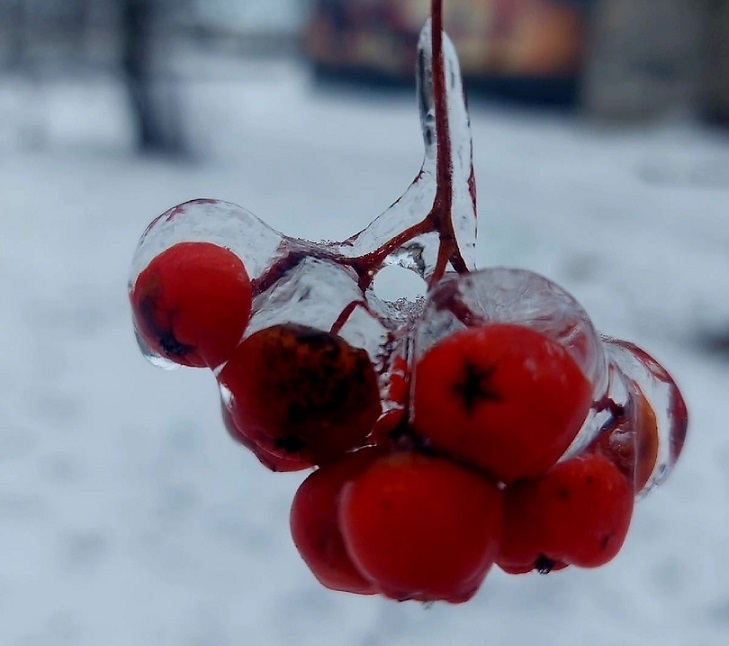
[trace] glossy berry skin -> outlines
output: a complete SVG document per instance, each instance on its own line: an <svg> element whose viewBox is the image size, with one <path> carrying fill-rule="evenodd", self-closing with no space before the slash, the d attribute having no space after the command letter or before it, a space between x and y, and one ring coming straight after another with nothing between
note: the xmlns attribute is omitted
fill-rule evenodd
<svg viewBox="0 0 729 646"><path fill-rule="evenodd" d="M230 437L235 441L245 447L252 452L259 462L269 470L275 472L292 472L299 471L311 468L313 465L307 461L294 457L273 453L262 446L256 439L242 432L236 425L228 409L223 404L221 407L221 412L224 425Z"/></svg>
<svg viewBox="0 0 729 646"><path fill-rule="evenodd" d="M570 564L582 567L596 567L606 564L617 555L623 544L629 528L634 502L634 493L630 482L608 458L598 454L587 454L560 462L542 477L516 483L506 490L504 531L497 562L505 570L511 572L536 570L549 571L559 564Z"/></svg>
<svg viewBox="0 0 729 646"><path fill-rule="evenodd" d="M366 351L352 347L340 337L330 333L295 324L282 324L263 329L250 336L237 348L219 376L219 382L232 396L230 408L235 425L245 434L256 439L262 447L273 453L317 464L333 461L348 451L363 445L381 411L380 398L376 374Z"/></svg>
<svg viewBox="0 0 729 646"><path fill-rule="evenodd" d="M376 594L375 586L361 575L353 563L345 547L339 524L338 512L340 493L345 485L370 465L383 451L374 447L367 447L345 456L339 461L322 467L308 476L298 489L292 504L290 516L290 527L293 540L302 558L322 585L330 589L360 594Z"/></svg>
<svg viewBox="0 0 729 646"><path fill-rule="evenodd" d="M465 602L474 595L495 560L502 528L502 494L495 485L480 475L445 459L412 453L397 453L381 459L345 486L340 499L340 525L346 548L356 567L384 595L399 600Z"/></svg>
<svg viewBox="0 0 729 646"><path fill-rule="evenodd" d="M139 335L153 352L177 364L193 367L216 367L227 359L242 337L250 315L252 300L251 283L243 262L232 252L215 244L204 242L184 242L177 244L158 254L138 276L130 293L134 322Z"/></svg>
<svg viewBox="0 0 729 646"><path fill-rule="evenodd" d="M548 470L566 450L578 432L591 406L592 387L575 362L560 344L529 328L511 324L492 324L487 326L458 331L439 342L427 351L415 367L414 426L435 448L483 469L494 478L507 483L519 478L538 476Z"/></svg>

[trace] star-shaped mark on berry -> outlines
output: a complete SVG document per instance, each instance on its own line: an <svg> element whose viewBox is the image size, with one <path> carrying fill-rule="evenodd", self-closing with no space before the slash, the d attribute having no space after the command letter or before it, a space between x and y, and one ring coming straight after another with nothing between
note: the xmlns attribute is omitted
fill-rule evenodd
<svg viewBox="0 0 729 646"><path fill-rule="evenodd" d="M454 393L461 398L464 407L468 415L472 415L478 405L487 402L496 402L501 401L502 397L494 387L493 378L496 371L496 365L483 368L467 360L464 364L464 377L453 386Z"/></svg>

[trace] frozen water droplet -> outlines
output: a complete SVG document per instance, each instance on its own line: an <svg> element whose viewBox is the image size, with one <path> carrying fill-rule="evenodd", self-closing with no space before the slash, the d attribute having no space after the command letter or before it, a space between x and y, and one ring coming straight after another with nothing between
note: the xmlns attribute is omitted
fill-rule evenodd
<svg viewBox="0 0 729 646"><path fill-rule="evenodd" d="M139 348L144 357L153 365L159 368L170 371L178 369L180 365L173 362L153 351L139 333L135 325L135 337Z"/></svg>
<svg viewBox="0 0 729 646"><path fill-rule="evenodd" d="M655 414L658 436L658 450L656 462L649 478L641 493L645 493L665 480L670 473L681 453L685 440L688 422L688 416L685 403L675 382L665 369L646 352L633 344L625 341L605 338L604 343L610 362L628 378L636 383Z"/></svg>

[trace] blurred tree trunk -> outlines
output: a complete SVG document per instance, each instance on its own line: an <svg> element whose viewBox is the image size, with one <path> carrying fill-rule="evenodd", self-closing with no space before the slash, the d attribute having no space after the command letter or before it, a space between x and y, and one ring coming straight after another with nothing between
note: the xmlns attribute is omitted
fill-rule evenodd
<svg viewBox="0 0 729 646"><path fill-rule="evenodd" d="M708 10L706 14L702 74L702 111L707 121L729 127L729 0L706 0Z"/></svg>
<svg viewBox="0 0 729 646"><path fill-rule="evenodd" d="M159 153L178 156L186 154L187 150L177 94L177 86L170 70L164 70L166 62L160 60L163 50L160 43L166 34L162 33L161 22L165 15L163 4L158 0L119 0L121 4L121 17L123 69L136 126L138 149L143 152Z"/></svg>

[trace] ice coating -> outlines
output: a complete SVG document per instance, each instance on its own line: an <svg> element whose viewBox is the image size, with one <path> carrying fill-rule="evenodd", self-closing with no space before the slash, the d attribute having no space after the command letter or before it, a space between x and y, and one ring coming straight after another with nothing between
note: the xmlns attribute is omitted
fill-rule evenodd
<svg viewBox="0 0 729 646"><path fill-rule="evenodd" d="M178 243L196 241L215 243L232 251L242 260L250 277L254 279L269 266L282 244L284 237L247 210L233 203L211 199L196 199L175 206L153 220L140 239L132 261L129 285L131 290L137 277L156 255Z"/></svg>
<svg viewBox="0 0 729 646"><path fill-rule="evenodd" d="M555 340L567 350L593 385L594 401L582 427L563 457L567 458L585 451L601 434L616 431L614 439L626 443L622 450L637 455L635 444L639 418L639 398L644 397L655 420L658 436L657 458L650 473L636 494L644 494L666 478L679 456L684 443L687 426L686 406L674 381L664 368L643 350L628 342L599 336L582 306L566 291L545 277L527 270L496 267L461 275L448 273L430 293L413 333L414 362L437 342L462 329L506 322L529 327Z"/></svg>
<svg viewBox="0 0 729 646"><path fill-rule="evenodd" d="M549 337L564 347L592 385L594 402L604 402L608 391L613 390L616 397L628 398L620 381L610 380L604 350L598 334L585 310L571 295L557 284L534 272L515 268L495 267L464 274L447 274L429 294L423 313L413 333L414 362L440 340L459 330L496 323L511 323L525 326ZM612 416L600 403L594 403L577 435L565 453L566 457L582 451L594 438Z"/></svg>
<svg viewBox="0 0 729 646"><path fill-rule="evenodd" d="M211 199L196 199L178 205L168 210L153 220L142 235L133 256L128 286L130 294L133 289L138 276L158 254L181 242L210 242L233 251L243 262L250 277L254 279L259 275L273 262L284 243L284 237L248 211L233 203ZM157 353L147 344L135 324L135 336L141 352L153 365L166 369L176 369L178 365Z"/></svg>
<svg viewBox="0 0 729 646"><path fill-rule="evenodd" d="M663 367L642 349L629 342L604 337L603 341L611 364L629 379L637 383L656 416L658 435L658 452L656 462L646 484L638 493L643 494L663 482L672 470L682 451L687 431L688 419L686 405L674 380Z"/></svg>
<svg viewBox="0 0 729 646"><path fill-rule="evenodd" d="M448 137L443 138L450 161L450 186L438 186L437 173L439 140L437 126L434 86L433 35L430 20L421 32L418 45L417 82L417 95L425 152L421 170L403 195L364 230L337 246L338 250L347 257L359 257L375 253L383 247L382 241L391 241L385 263L399 265L414 271L427 280L435 271L441 238L426 226L425 218L438 209L437 200L439 190L449 192L450 214L457 244L465 265L469 270L475 268L476 214L470 123L463 88L458 57L452 42L444 34L443 43L443 58L445 81L445 98Z"/></svg>
<svg viewBox="0 0 729 646"><path fill-rule="evenodd" d="M569 293L545 277L527 270L498 267L483 269L466 274L447 274L430 293L423 314L417 325L414 342L416 358L439 340L457 330L500 322L516 323L533 329L555 340L565 347L593 386L597 395L605 390L605 360L597 333L583 308Z"/></svg>
<svg viewBox="0 0 729 646"><path fill-rule="evenodd" d="M664 480L679 457L686 433L687 419L686 407L672 378L652 357L630 343L599 336L581 305L561 287L532 271L499 267L475 270L475 251L477 212L470 126L457 55L450 40L428 20L419 39L416 77L418 106L425 151L421 169L404 194L365 229L341 242L316 243L280 234L239 205L205 198L180 204L155 219L142 236L133 259L128 289L156 255L180 242L205 241L230 249L241 258L252 280L253 300L251 318L243 338L267 327L283 323L301 324L338 335L354 347L366 349L378 375L383 413L372 434L377 435L382 425L389 434L397 423L399 437L409 434L408 396L415 384L405 385L421 355L440 340L465 327L507 322L526 325L563 345L593 386L593 404L581 428L562 459L591 450L608 436L620 452L638 461L637 431L642 406L654 414L658 435L657 456L650 472L637 486L641 495ZM378 298L372 287L376 274L385 266L400 266L417 274L429 285L426 300L388 302ZM138 333L139 348L153 364L167 368L177 365L153 353ZM226 407L230 398L223 387L221 394ZM624 468L630 478L638 469Z"/></svg>
<svg viewBox="0 0 729 646"><path fill-rule="evenodd" d="M135 323L134 327L135 339L142 355L153 365L164 370L170 370L168 371L179 369L180 365L160 355L149 346L140 333Z"/></svg>
<svg viewBox="0 0 729 646"><path fill-rule="evenodd" d="M308 256L288 271L276 282L254 298L252 318L246 331L246 337L264 328L283 323L296 323L323 330L337 333L352 345L366 349L373 359L377 359L389 335L385 317L379 317L369 303L376 298L373 294L367 294L359 287L357 277L354 271L331 260Z"/></svg>
<svg viewBox="0 0 729 646"><path fill-rule="evenodd" d="M457 55L452 43L442 32L434 34L429 20L423 28L418 45L417 72L417 95L425 152L421 170L404 195L364 230L341 243L316 243L282 235L239 205L212 199L196 199L173 207L155 219L142 235L133 259L129 285L131 292L137 277L155 256L179 242L202 241L214 243L234 251L243 261L253 282L254 300L251 322L245 336L266 326L284 322L295 322L338 333L355 346L366 348L380 371L385 372L395 345L401 349L406 344L396 341L405 334L397 331L419 315L422 305L401 300L390 304L379 299L370 288L376 273L385 266L397 265L415 272L425 280L433 280L446 269L444 260L464 271L475 266L476 215L470 126ZM138 334L140 349L151 362L162 367L175 367L168 360L155 354ZM443 90L439 104L434 87L440 78ZM435 37L439 35L440 56L435 56Z"/></svg>

